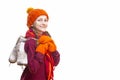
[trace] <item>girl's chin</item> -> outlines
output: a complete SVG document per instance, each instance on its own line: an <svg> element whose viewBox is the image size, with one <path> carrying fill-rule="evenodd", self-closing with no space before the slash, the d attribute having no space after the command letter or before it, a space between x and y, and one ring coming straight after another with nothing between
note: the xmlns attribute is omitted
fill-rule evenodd
<svg viewBox="0 0 120 80"><path fill-rule="evenodd" d="M46 28L43 28L39 29L40 31L45 32L46 30Z"/></svg>
<svg viewBox="0 0 120 80"><path fill-rule="evenodd" d="M39 29L40 32L45 32L47 30L45 29Z"/></svg>

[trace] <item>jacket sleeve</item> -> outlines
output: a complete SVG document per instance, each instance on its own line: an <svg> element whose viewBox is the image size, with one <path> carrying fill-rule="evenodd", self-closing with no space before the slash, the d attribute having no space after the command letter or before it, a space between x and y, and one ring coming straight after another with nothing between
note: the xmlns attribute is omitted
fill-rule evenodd
<svg viewBox="0 0 120 80"><path fill-rule="evenodd" d="M52 52L52 56L54 61L54 66L57 66L59 64L60 60L60 54L57 50L54 52Z"/></svg>
<svg viewBox="0 0 120 80"><path fill-rule="evenodd" d="M36 73L40 66L39 61L38 62L35 58L35 53L36 45L36 41L32 39L28 40L25 42L25 50L27 54L28 61L28 65L27 65L31 73Z"/></svg>

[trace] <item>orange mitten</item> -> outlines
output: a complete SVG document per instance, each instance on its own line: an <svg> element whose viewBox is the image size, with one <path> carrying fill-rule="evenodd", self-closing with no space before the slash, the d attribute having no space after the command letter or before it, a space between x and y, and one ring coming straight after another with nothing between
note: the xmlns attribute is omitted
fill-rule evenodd
<svg viewBox="0 0 120 80"><path fill-rule="evenodd" d="M39 45L37 46L36 51L41 53L44 54L48 51L50 52L54 52L56 49L56 45L55 45L53 40L48 36L43 35L43 37L42 35L38 41Z"/></svg>

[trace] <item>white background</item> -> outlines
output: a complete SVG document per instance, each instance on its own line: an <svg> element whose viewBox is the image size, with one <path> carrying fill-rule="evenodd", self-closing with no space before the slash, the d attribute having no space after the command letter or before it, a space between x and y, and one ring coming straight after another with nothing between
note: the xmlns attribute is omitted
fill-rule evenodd
<svg viewBox="0 0 120 80"><path fill-rule="evenodd" d="M48 13L50 18L49 23L48 30L52 36L56 44L61 55L61 59L60 63L56 68L54 73L55 75L55 80L120 80L120 4L119 0L4 0L0 1L0 79L7 80L19 80L22 73L22 71L21 67L20 67L15 64L9 66L8 58L13 47L19 35L24 35L27 29L28 29L26 25L26 16L27 18L26 10L28 7L39 8L45 9Z"/></svg>

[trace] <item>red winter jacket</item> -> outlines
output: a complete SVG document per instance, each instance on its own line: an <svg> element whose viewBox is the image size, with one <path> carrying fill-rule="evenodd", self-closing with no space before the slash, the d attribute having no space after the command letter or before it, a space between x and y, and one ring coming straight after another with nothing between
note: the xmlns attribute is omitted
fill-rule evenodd
<svg viewBox="0 0 120 80"><path fill-rule="evenodd" d="M25 44L25 50L27 54L28 60L28 64L24 70L21 76L21 79L19 80L48 80L53 79L53 72L54 71L51 72L52 74L49 75L49 66L50 68L49 63L53 64L52 65L52 71L53 69L53 67L58 65L58 64L60 60L60 55L58 51L56 49L55 51L50 53L49 56L46 55L42 53L38 52L36 52L37 44L36 45L36 40L32 39L30 39L26 41ZM32 29L28 30L26 34L26 38L33 37L35 37L34 33ZM48 36L49 36L47 32L43 33Z"/></svg>

